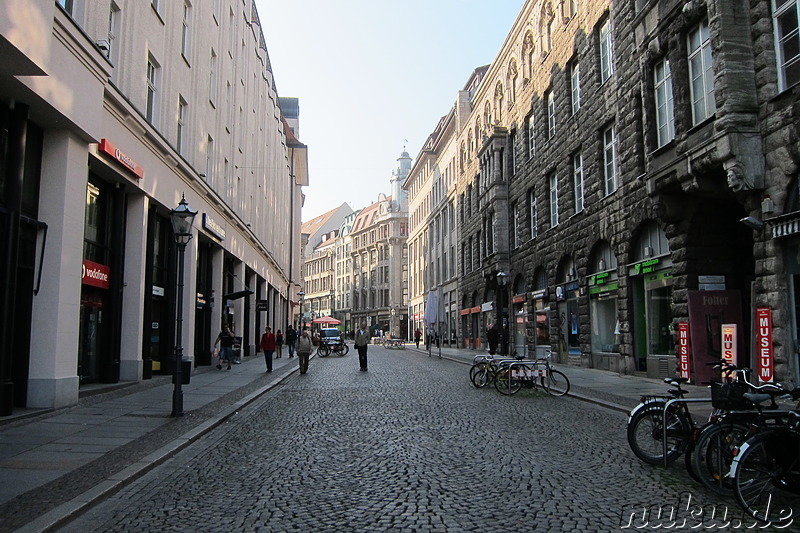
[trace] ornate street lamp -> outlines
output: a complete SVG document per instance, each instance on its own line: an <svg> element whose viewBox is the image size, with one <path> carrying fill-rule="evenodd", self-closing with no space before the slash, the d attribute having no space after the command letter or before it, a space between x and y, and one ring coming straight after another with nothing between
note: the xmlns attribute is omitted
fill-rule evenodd
<svg viewBox="0 0 800 533"><path fill-rule="evenodd" d="M183 358L182 337L184 269L185 265L185 249L192 236L192 227L194 218L197 213L190 210L184 195L176 208L172 210L170 215L179 254L177 296L175 364L174 373L174 388L172 402L172 411L171 416L176 417L183 416L182 367Z"/></svg>
<svg viewBox="0 0 800 533"><path fill-rule="evenodd" d="M302 290L298 292L298 296L300 301L300 306L299 310L300 316L300 331L302 332L303 329L305 325L305 323L303 311L303 306L305 293Z"/></svg>

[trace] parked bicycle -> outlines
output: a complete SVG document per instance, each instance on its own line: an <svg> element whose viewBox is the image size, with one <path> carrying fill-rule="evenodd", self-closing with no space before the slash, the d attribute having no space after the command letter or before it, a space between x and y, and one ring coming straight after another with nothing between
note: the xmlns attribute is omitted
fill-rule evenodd
<svg viewBox="0 0 800 533"><path fill-rule="evenodd" d="M800 512L800 411L794 410L790 412L790 423L757 433L736 449L736 455L731 466L734 494L741 507L751 516L761 522L770 524L778 528L786 528L799 518L796 513ZM800 398L800 394L796 388L792 393L793 398Z"/></svg>
<svg viewBox="0 0 800 533"><path fill-rule="evenodd" d="M383 346L388 349L405 349L405 342L401 339L394 339L388 338L383 341Z"/></svg>
<svg viewBox="0 0 800 533"><path fill-rule="evenodd" d="M323 340L320 344L318 348L318 355L321 357L326 357L332 353L336 354L340 356L345 356L349 351L349 347L344 340L339 340L339 342L327 342Z"/></svg>

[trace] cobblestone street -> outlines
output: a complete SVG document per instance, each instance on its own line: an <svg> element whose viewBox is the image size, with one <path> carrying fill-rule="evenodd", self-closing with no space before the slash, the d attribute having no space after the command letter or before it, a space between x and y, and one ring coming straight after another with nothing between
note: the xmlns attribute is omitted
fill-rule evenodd
<svg viewBox="0 0 800 533"><path fill-rule="evenodd" d="M77 532L100 531L395 531L438 532L471 531L618 531L624 524L624 509L637 504L677 506L689 491L700 505L703 493L678 464L668 469L644 466L630 453L625 438L625 415L568 397L552 398L526 389L513 397L502 396L492 388L477 390L469 383L466 366L411 351L392 351L370 346L368 372L359 372L356 355L312 359L308 375L296 374L183 451L60 530Z"/></svg>

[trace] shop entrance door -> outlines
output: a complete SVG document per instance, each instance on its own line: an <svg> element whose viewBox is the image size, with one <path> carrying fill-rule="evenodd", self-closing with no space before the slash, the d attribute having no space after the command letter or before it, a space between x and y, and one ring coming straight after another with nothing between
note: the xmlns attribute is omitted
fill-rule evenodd
<svg viewBox="0 0 800 533"><path fill-rule="evenodd" d="M103 298L99 291L85 286L82 294L80 310L80 328L78 360L78 375L81 383L90 383L98 381L99 367L99 357L107 347L104 337L103 321L104 317L103 308Z"/></svg>

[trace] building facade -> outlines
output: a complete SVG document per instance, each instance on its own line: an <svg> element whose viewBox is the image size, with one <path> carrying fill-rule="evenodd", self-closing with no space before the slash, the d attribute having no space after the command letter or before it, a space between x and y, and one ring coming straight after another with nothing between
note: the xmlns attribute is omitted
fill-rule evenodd
<svg viewBox="0 0 800 533"><path fill-rule="evenodd" d="M494 61L469 99L471 112L457 132L456 208L458 229L458 333L466 346L481 346L488 326L500 323L507 352L540 355L551 350L562 362L622 372L640 372L654 377L675 374L678 364L698 382L711 377L705 363L726 355L770 378L798 381L798 315L796 302L798 211L796 108L798 71L797 1L739 0L597 0L588 2L532 0L526 2ZM413 315L421 303L415 279L430 279L438 252L411 248ZM436 228L435 211L429 208L422 220L412 222L412 231ZM421 179L425 152L417 163ZM412 189L412 221L417 205ZM677 356L686 344L688 357Z"/></svg>
<svg viewBox="0 0 800 533"><path fill-rule="evenodd" d="M242 351L252 353L264 326L285 324L292 310L301 268L286 237L299 232L301 186L307 184L305 146L287 133L257 12L251 2L109 2L100 8L82 0L35 0L4 3L0 26L4 61L0 71L0 225L6 248L2 261L2 355L0 359L0 408L7 415L14 406L59 407L76 403L82 383L140 380L173 370L176 342L195 364L210 364L210 355L222 322L230 323L242 338ZM176 301L177 253L169 215L183 197L197 214L186 254L185 298ZM184 312L183 339L175 339L176 306Z"/></svg>
<svg viewBox="0 0 800 533"><path fill-rule="evenodd" d="M404 339L408 339L408 260L406 243L408 235L408 202L406 193L401 187L411 169L411 157L404 150L398 160L398 168L393 172L390 182L393 196L379 195L378 201L362 209L355 218L350 234L353 280L351 323L346 327L350 331L355 331L363 320L372 331Z"/></svg>

